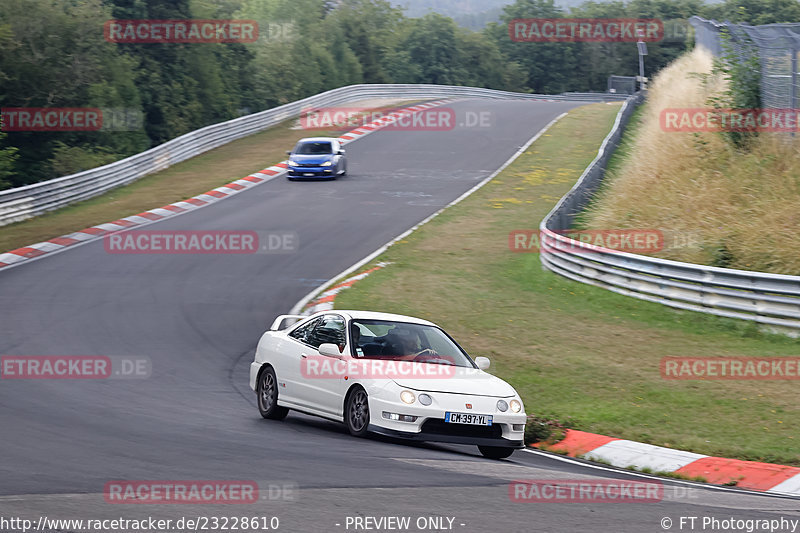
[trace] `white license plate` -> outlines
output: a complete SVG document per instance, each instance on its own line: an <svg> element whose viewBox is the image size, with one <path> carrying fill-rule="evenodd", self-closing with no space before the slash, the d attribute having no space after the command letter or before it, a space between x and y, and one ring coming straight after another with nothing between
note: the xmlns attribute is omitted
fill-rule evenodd
<svg viewBox="0 0 800 533"><path fill-rule="evenodd" d="M492 424L492 415L480 415L468 413L459 413L445 412L445 422L450 423L474 425L491 426Z"/></svg>
<svg viewBox="0 0 800 533"><path fill-rule="evenodd" d="M312 173L304 173L304 176L313 176L316 174Z"/></svg>

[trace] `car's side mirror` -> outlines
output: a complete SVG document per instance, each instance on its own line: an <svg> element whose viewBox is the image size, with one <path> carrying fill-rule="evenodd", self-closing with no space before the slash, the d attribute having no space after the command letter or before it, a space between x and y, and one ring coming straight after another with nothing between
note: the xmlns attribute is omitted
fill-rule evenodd
<svg viewBox="0 0 800 533"><path fill-rule="evenodd" d="M290 156L292 152L291 150L287 150L286 153L287 156Z"/></svg>
<svg viewBox="0 0 800 533"><path fill-rule="evenodd" d="M339 154L337 155L345 155L345 153L346 153L344 149L340 149L337 153Z"/></svg>
<svg viewBox="0 0 800 533"><path fill-rule="evenodd" d="M485 357L476 357L475 362L479 369L482 370L486 370L489 368L491 363L489 358Z"/></svg>
<svg viewBox="0 0 800 533"><path fill-rule="evenodd" d="M320 355L332 357L341 358L342 354L339 349L337 345L332 343L324 343L319 346L318 351Z"/></svg>

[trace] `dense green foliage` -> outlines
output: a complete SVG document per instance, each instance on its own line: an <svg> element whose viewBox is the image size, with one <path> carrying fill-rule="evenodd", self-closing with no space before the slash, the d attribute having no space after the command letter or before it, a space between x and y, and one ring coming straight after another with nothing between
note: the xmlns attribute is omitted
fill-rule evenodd
<svg viewBox="0 0 800 533"><path fill-rule="evenodd" d="M0 188L20 186L97 166L138 152L200 127L265 109L337 87L357 83L429 83L467 85L531 92L604 91L609 74L634 75L638 72L636 47L630 43L519 43L510 41L506 23L513 18L558 17L634 17L684 20L694 14L721 19L748 19L757 23L797 20L800 14L799 0L736 0L710 6L699 0L638 0L604 3L586 2L567 11L550 0L519 0L503 9L502 23L492 23L479 33L458 26L454 20L435 12L413 19L386 0L96 0L3 0L0 4L0 99L1 107L79 107L122 108L142 113L142 127L123 131L69 132L11 132L0 136ZM259 39L256 43L202 44L122 44L105 41L102 24L111 19L187 19L253 19L259 23ZM686 49L688 42L681 38L651 45L645 69L653 74Z"/></svg>
<svg viewBox="0 0 800 533"><path fill-rule="evenodd" d="M713 72L706 79L712 79L720 77L726 80L726 88L722 93L709 98L708 104L716 109L761 109L761 67L758 50L755 44L744 35L739 36L737 40L732 39L731 32L727 29L721 33L722 56L714 58ZM742 149L749 148L754 138L758 136L758 131L725 131L720 133L736 147Z"/></svg>

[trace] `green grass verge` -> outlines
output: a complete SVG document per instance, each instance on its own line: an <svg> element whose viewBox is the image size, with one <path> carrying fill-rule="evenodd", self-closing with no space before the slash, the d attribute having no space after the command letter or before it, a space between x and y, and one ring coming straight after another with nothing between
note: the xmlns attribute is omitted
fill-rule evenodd
<svg viewBox="0 0 800 533"><path fill-rule="evenodd" d="M800 354L800 341L760 332L754 324L671 309L568 280L542 269L538 253L514 253L508 249L508 233L515 229L533 229L593 159L602 140L612 126L618 105L595 104L573 110L493 181L455 207L449 209L375 260L393 262L337 296L336 308L394 312L427 318L447 329L473 356L484 355L492 359L492 372L513 384L522 396L529 414L560 420L568 427L717 456L800 465L800 411L795 400L796 381L669 381L661 379L659 363L664 356L783 356Z"/></svg>

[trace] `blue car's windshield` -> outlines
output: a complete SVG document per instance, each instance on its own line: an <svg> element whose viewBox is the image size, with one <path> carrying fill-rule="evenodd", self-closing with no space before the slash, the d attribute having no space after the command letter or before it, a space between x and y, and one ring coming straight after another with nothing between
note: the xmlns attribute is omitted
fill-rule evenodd
<svg viewBox="0 0 800 533"><path fill-rule="evenodd" d="M331 142L308 142L306 143L300 143L295 147L294 153L300 155L313 155L332 154Z"/></svg>

